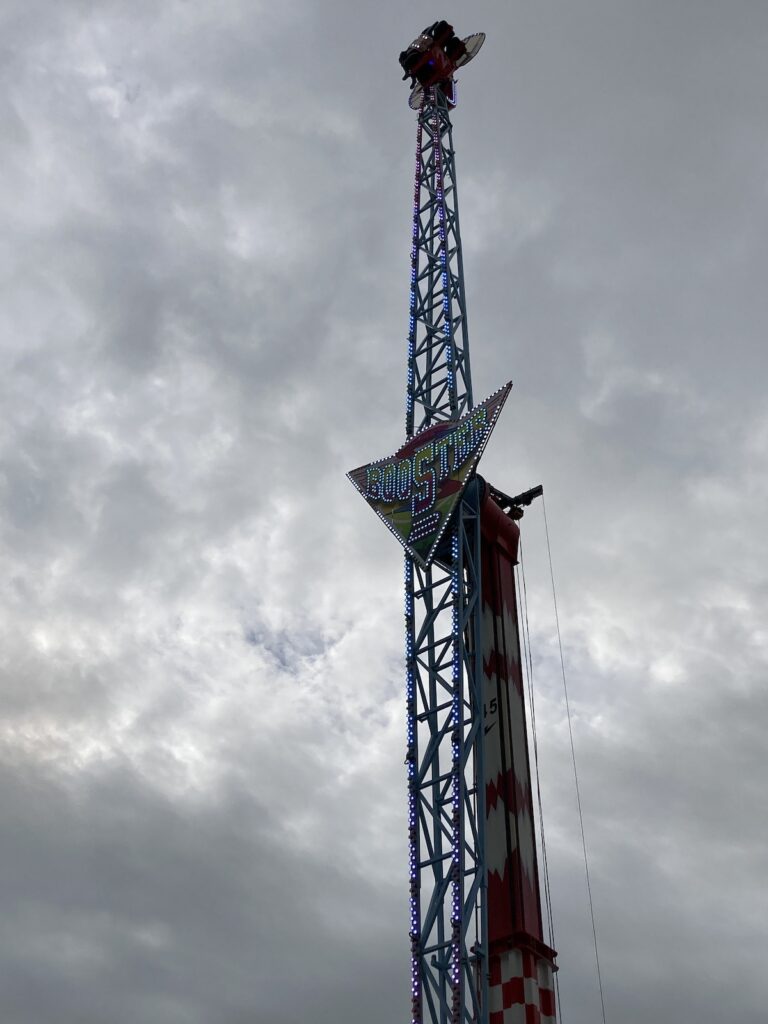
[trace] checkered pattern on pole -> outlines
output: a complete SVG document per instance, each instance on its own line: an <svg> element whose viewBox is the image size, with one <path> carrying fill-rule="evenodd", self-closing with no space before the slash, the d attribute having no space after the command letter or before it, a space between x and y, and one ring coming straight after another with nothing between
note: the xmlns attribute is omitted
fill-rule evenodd
<svg viewBox="0 0 768 1024"><path fill-rule="evenodd" d="M491 958L490 965L491 970L489 996L489 1024L556 1024L554 983L552 966L547 960L541 959L528 950L512 949Z"/></svg>

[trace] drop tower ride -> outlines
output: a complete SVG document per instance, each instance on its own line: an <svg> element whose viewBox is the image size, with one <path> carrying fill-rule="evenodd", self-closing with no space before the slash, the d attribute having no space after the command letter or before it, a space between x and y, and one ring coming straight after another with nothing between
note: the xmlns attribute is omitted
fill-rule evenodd
<svg viewBox="0 0 768 1024"><path fill-rule="evenodd" d="M482 33L461 39L441 20L424 31L399 57L406 78L411 77L410 107L418 112L413 211L405 429L406 440L394 455L360 467L347 475L404 548L409 874L412 1024L555 1024L554 951L544 940L515 582L521 510L542 492L539 487L511 498L479 477L477 464L510 391L511 381L477 406L473 401L451 114L456 104L455 73L476 55L485 38Z"/></svg>

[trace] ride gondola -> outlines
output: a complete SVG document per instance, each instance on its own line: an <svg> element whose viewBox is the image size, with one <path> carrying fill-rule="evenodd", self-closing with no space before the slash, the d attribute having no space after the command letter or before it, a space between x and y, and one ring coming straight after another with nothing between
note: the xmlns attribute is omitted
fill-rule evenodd
<svg viewBox="0 0 768 1024"><path fill-rule="evenodd" d="M457 37L452 27L446 20L439 20L429 26L400 54L399 61L404 72L403 79L411 79L412 92L408 102L413 109L418 109L422 102L424 91L432 87L439 88L453 104L453 77L456 71L474 58L485 40L485 33L476 33L463 39Z"/></svg>

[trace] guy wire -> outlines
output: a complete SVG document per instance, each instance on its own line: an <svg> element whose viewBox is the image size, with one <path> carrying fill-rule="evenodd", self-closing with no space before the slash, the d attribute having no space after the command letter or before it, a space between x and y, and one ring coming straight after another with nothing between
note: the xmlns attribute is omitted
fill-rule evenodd
<svg viewBox="0 0 768 1024"><path fill-rule="evenodd" d="M598 950L598 944L589 871L588 858L578 777L574 742L560 627L548 524L545 501L542 493L542 503L555 617L568 726L581 835L592 931L603 1024L606 1024L604 997Z"/></svg>
<svg viewBox="0 0 768 1024"><path fill-rule="evenodd" d="M550 948L556 949L551 893L544 825L543 806L541 793L534 695L532 654L528 616L527 590L524 563L522 537L521 532L519 546L520 561L518 576L521 580L522 600L521 605L522 613L524 660L528 685L529 704L531 711L531 727L533 743L538 807L544 877L545 900L547 913L548 937ZM558 1020L562 1023L562 1011L561 1007L558 972L554 971L554 978Z"/></svg>

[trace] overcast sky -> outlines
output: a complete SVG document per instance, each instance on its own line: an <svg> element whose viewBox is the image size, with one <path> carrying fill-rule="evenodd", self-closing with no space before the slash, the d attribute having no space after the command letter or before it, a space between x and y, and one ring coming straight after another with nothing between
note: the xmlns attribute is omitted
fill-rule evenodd
<svg viewBox="0 0 768 1024"><path fill-rule="evenodd" d="M403 438L410 216L415 124L396 56L427 22L446 16L461 34L488 32L480 58L462 73L454 127L476 399L513 377L515 386L483 460L483 473L507 493L545 484L609 1024L764 1020L768 857L768 406L768 114L768 8L762 0L552 0L542 3L303 0L4 0L0 6L0 491L0 656L0 1019L5 1024L394 1024L408 1017L407 873L401 550L345 479L346 470L397 449ZM595 1024L600 1015L540 502L523 520L543 788L564 1024Z"/></svg>

